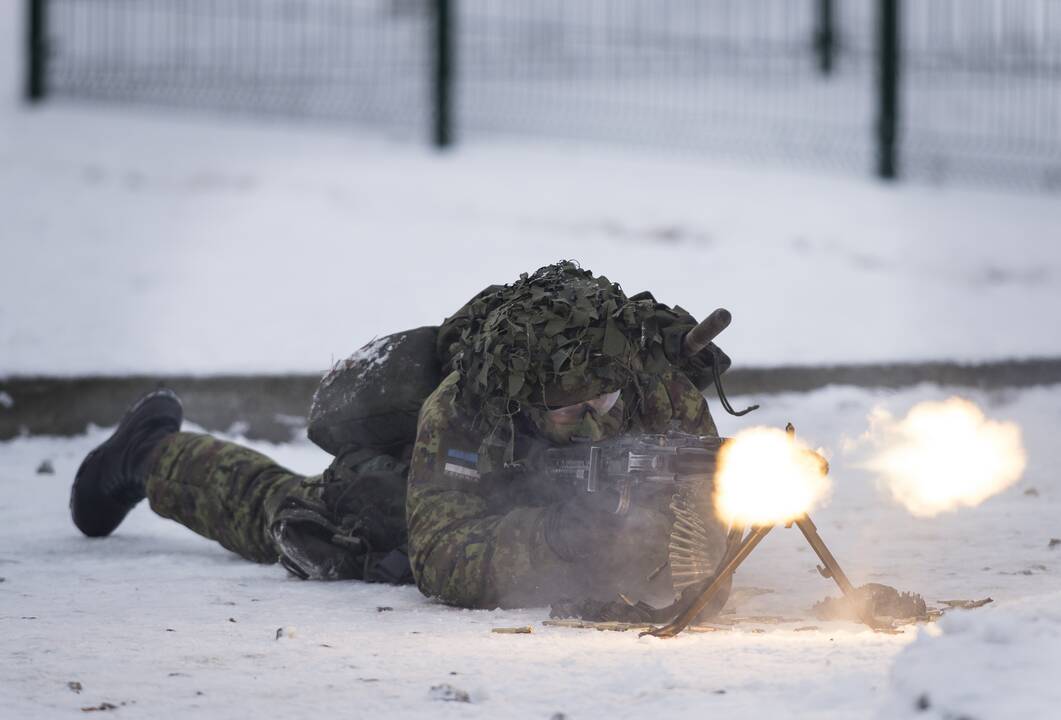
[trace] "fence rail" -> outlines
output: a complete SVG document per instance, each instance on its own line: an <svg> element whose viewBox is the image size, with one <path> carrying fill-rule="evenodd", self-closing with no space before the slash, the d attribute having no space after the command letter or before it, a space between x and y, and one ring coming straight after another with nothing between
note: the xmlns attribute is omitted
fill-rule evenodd
<svg viewBox="0 0 1061 720"><path fill-rule="evenodd" d="M884 177L966 178L1061 189L1061 0L612 0L25 0L28 4L26 98L36 102L50 96L108 99L320 118L373 126L397 137L421 137L441 147L500 133L645 144L850 168Z"/></svg>

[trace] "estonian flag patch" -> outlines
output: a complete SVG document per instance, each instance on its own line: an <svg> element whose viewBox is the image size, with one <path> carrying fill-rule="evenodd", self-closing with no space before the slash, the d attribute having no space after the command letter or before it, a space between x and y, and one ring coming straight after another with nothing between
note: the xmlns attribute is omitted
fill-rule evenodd
<svg viewBox="0 0 1061 720"><path fill-rule="evenodd" d="M448 449L446 454L447 456L447 461L444 466L444 472L447 476L470 480L478 480L480 476L477 468L478 458L478 454L474 452L452 449Z"/></svg>

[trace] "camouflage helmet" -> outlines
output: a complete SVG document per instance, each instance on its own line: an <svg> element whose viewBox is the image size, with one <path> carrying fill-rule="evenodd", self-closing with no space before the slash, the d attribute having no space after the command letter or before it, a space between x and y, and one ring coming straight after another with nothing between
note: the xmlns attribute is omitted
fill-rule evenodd
<svg viewBox="0 0 1061 720"><path fill-rule="evenodd" d="M646 292L628 298L620 286L567 260L543 267L509 285L488 287L442 325L439 336L439 353L445 367L460 373L460 401L473 410L478 424L483 431L493 431L501 420L525 409L579 400L636 384L641 373L660 374L679 362L681 339L696 322L686 311L658 303ZM628 403L628 413L636 403Z"/></svg>

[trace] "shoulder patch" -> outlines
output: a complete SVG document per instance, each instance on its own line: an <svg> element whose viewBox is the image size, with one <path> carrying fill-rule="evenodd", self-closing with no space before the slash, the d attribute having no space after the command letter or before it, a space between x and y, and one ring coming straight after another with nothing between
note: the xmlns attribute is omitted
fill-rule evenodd
<svg viewBox="0 0 1061 720"><path fill-rule="evenodd" d="M478 453L474 452L455 449L452 448L447 450L447 457L459 461L469 464L474 465L478 464Z"/></svg>
<svg viewBox="0 0 1061 720"><path fill-rule="evenodd" d="M475 452L451 448L446 451L446 459L443 469L445 475L462 479L478 480L480 476L477 467L479 455Z"/></svg>
<svg viewBox="0 0 1061 720"><path fill-rule="evenodd" d="M473 480L478 480L480 476L477 470L453 463L447 462L444 466L444 474L450 477Z"/></svg>

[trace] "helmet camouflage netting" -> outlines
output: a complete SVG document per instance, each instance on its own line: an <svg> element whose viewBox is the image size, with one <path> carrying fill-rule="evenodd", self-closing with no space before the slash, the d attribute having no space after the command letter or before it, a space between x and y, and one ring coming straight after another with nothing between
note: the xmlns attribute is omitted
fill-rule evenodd
<svg viewBox="0 0 1061 720"><path fill-rule="evenodd" d="M695 320L680 307L671 308L658 302L647 292L628 298L620 286L567 260L541 268L531 275L523 274L514 284L487 288L442 325L439 336L439 353L445 368L460 371L460 400L476 408L476 415L489 426L527 406L544 406L546 394L583 399L631 385L640 373L660 373L679 363L682 336L695 325Z"/></svg>

